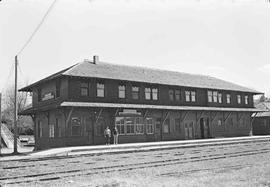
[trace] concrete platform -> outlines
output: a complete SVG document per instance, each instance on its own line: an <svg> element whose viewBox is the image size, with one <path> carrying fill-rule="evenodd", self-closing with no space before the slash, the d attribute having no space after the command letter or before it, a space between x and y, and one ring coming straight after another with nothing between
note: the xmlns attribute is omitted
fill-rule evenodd
<svg viewBox="0 0 270 187"><path fill-rule="evenodd" d="M0 161L9 160L13 160L28 159L48 157L67 156L76 156L88 154L113 154L127 152L131 152L146 151L166 149L183 148L203 146L225 145L228 144L243 143L265 141L270 141L270 136L248 136L246 137L220 138L210 139L183 140L175 141L150 142L138 143L132 143L113 145L106 145L84 146L68 147L58 148L54 148L46 150L34 152L27 152L25 151L23 155L9 156L4 156L0 157Z"/></svg>

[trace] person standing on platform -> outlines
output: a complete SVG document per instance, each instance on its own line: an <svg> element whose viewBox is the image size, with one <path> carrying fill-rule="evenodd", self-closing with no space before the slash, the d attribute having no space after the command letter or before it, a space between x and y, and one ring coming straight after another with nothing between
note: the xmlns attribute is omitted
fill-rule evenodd
<svg viewBox="0 0 270 187"><path fill-rule="evenodd" d="M116 127L115 126L113 130L114 144L118 144L118 131Z"/></svg>
<svg viewBox="0 0 270 187"><path fill-rule="evenodd" d="M107 126L105 130L104 131L104 136L106 141L106 145L109 145L110 143L111 132L108 126Z"/></svg>

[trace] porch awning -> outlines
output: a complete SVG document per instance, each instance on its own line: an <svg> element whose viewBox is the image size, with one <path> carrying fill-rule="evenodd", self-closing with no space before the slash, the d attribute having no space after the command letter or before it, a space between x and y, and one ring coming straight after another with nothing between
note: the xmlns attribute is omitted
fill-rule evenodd
<svg viewBox="0 0 270 187"><path fill-rule="evenodd" d="M137 104L132 104L112 103L106 103L86 102L62 102L59 106L66 107L86 107L105 108L121 108L140 109L147 109L174 110L178 110L189 111L187 110L196 111L223 111L234 112L232 111L239 112L263 112L265 111L260 109L254 108L236 108L216 107L210 107L190 106L177 106L157 105Z"/></svg>

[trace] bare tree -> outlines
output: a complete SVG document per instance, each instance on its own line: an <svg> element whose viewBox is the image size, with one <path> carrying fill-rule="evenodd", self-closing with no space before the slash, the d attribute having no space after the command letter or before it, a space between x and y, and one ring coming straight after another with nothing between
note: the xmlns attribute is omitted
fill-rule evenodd
<svg viewBox="0 0 270 187"><path fill-rule="evenodd" d="M3 101L4 106L3 115L3 121L7 124L9 128L13 131L14 117L14 107L15 103L14 94L14 87L11 87L6 90L5 94L4 103ZM19 115L18 118L18 130L19 134L24 133L25 133L25 131L31 132L33 129L33 122L30 116L23 116ZM18 110L19 113L26 109L29 105L30 104L28 98L29 100L29 94L25 92L20 92L17 94Z"/></svg>

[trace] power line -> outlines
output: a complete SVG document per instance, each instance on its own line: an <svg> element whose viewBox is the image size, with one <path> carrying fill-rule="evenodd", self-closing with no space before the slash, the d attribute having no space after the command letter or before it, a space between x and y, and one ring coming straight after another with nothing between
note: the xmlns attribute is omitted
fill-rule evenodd
<svg viewBox="0 0 270 187"><path fill-rule="evenodd" d="M37 26L36 28L30 36L29 38L23 46L19 51L17 54L17 56L21 54L21 53L27 46L32 40L35 35L38 31L46 19L50 12L53 8L57 1L58 0L54 0L48 9L38 25Z"/></svg>

